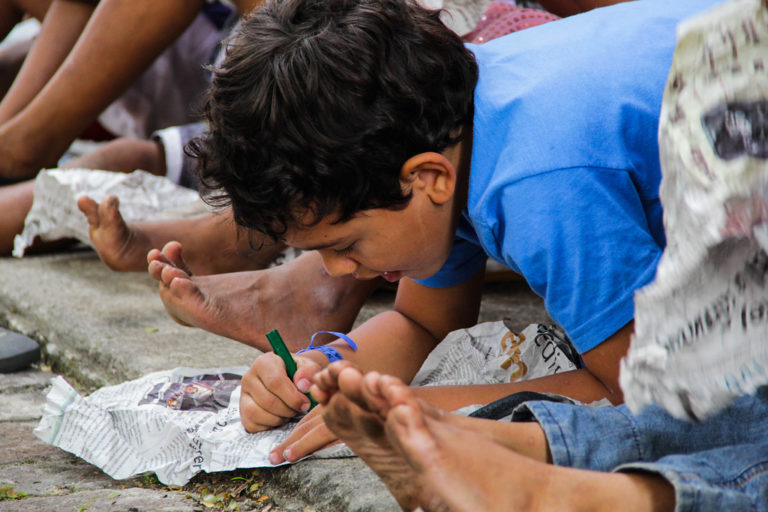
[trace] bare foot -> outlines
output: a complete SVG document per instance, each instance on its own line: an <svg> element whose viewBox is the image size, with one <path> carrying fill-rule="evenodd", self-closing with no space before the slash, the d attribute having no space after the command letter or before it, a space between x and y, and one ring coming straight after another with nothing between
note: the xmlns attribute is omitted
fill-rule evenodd
<svg viewBox="0 0 768 512"><path fill-rule="evenodd" d="M90 236L96 250L103 262L113 270L122 271L145 271L147 267L147 254L151 249L163 246L173 240L181 240L187 248L188 266L197 275L203 275L244 270L263 269L270 265L285 247L278 244L264 244L258 249L251 248L251 240L238 230L228 215L207 214L181 219L149 221L126 223L119 210L119 199L114 196L108 196L99 204L87 196L78 198L78 206L88 219ZM254 244L259 245L260 240L256 240Z"/></svg>
<svg viewBox="0 0 768 512"><path fill-rule="evenodd" d="M327 426L370 466L382 479L404 509L411 510L418 506L427 511L453 511L464 512L482 510L549 511L604 511L627 510L642 512L672 511L675 501L673 488L657 475L603 473L553 466L510 450L488 437L482 429L487 423L470 422L458 423L451 420L452 414L439 414L414 396L411 389L396 378L371 372L364 376L347 362L333 364L315 376L313 395L323 406L323 417ZM526 424L511 424L521 428Z"/></svg>
<svg viewBox="0 0 768 512"><path fill-rule="evenodd" d="M424 498L422 489L411 466L393 448L385 432L385 419L390 404L380 396L368 396L372 403L365 402L363 377L357 369L334 364L316 377L316 386L313 390L313 395L320 400L323 405L322 413L324 421L331 431L343 441L367 464L372 468L385 484L403 509L410 511L416 509Z"/></svg>
<svg viewBox="0 0 768 512"><path fill-rule="evenodd" d="M78 207L88 220L90 237L101 260L112 270L123 271L142 271L146 269L146 255L153 246L149 237L139 229L129 227L119 212L119 199L114 195L106 197L100 204L87 196L81 196L77 202Z"/></svg>
<svg viewBox="0 0 768 512"><path fill-rule="evenodd" d="M546 465L531 460L506 449L474 431L460 428L425 416L420 408L411 404L401 404L393 408L386 423L388 437L396 452L401 455L422 487L431 490L419 504L426 511L442 511L513 510L517 511L562 510L558 509L540 508L536 500L542 494L549 492L548 485L549 480L543 471L532 473L529 464L539 464L546 469Z"/></svg>
<svg viewBox="0 0 768 512"><path fill-rule="evenodd" d="M656 475L642 474L603 473L550 465L522 455L495 442L480 433L426 415L414 400L409 403L400 397L399 404L392 407L387 417L386 432L395 452L401 455L422 487L430 491L422 494L421 507L426 511L440 511L473 512L479 510L513 510L521 512L600 511L626 511L649 512L671 511L675 505L674 491L669 483ZM384 395L405 393L403 387L389 391L383 390Z"/></svg>
<svg viewBox="0 0 768 512"><path fill-rule="evenodd" d="M289 349L293 351L308 345L311 334L319 330L349 331L365 299L380 283L376 281L358 281L351 278L333 278L324 273L320 256L313 252L306 253L295 260L267 270L230 273L208 276L193 276L182 257L182 246L177 242L170 242L160 251L154 249L148 253L149 272L159 283L160 296L169 315L181 324L198 327L237 340L265 351L270 349L264 335L273 329L279 329Z"/></svg>

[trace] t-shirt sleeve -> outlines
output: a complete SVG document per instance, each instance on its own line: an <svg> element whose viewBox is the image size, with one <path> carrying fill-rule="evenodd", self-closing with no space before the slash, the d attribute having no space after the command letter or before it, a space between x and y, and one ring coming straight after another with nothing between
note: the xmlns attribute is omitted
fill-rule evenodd
<svg viewBox="0 0 768 512"><path fill-rule="evenodd" d="M497 224L491 228L509 265L518 268L534 291L543 297L550 316L564 328L580 353L593 349L634 318L633 292L654 278L662 249L650 230L645 208L629 173L623 170L584 168L559 170L522 179L505 189L499 196Z"/></svg>
<svg viewBox="0 0 768 512"><path fill-rule="evenodd" d="M433 276L429 278L421 280L417 280L418 283L428 287L439 288L453 286L462 283L478 272L484 266L487 256L485 252L479 245L457 236L454 241L452 249L447 260L441 269Z"/></svg>

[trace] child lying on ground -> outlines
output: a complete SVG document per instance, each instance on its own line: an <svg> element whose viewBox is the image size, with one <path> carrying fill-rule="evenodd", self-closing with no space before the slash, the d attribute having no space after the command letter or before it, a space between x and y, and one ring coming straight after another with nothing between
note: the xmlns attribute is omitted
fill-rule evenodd
<svg viewBox="0 0 768 512"><path fill-rule="evenodd" d="M583 358L584 369L518 384L416 389L417 395L449 410L473 403L487 403L522 389L560 393L587 402L604 398L621 403L617 364L627 349L633 327L633 291L652 280L665 241L658 192L660 173L656 136L661 98L675 43L675 23L715 2L632 2L593 11L507 36L485 45L465 47L432 13L400 0L293 0L273 3L249 17L231 43L229 55L214 77L206 111L211 132L195 145L202 162L202 181L214 191L210 201L231 205L237 223L304 250L317 250L329 275L400 281L394 310L376 316L351 333L358 350L341 341L295 355L299 369L292 382L274 353L259 357L243 380L241 415L247 430L255 431L281 424L310 407L306 392L314 375L333 360L346 357L365 371L377 369L409 382L427 355L448 332L472 325L477 318L485 260L488 255L520 272L544 299L550 315L565 329ZM273 463L294 460L335 440L314 411L305 417L290 438L272 454ZM158 257L150 263L150 272L165 285L191 295L197 290L183 273Z"/></svg>
<svg viewBox="0 0 768 512"><path fill-rule="evenodd" d="M285 245L271 243L262 235L238 230L229 212L176 221L151 221L127 224L120 215L117 198L108 198L98 205L88 197L82 197L78 204L90 223L93 244L101 259L113 270L134 271L146 269L146 256L149 249L162 247L171 240L179 241L185 248L186 262L181 266L208 283L205 303L221 317L222 302L227 310L235 310L240 302L231 300L232 294L252 296L245 306L248 311L236 311L239 321L224 323L217 333L265 348L264 333L278 325L290 343L301 341L305 346L310 334L321 327L342 331L350 329L357 311L376 284L330 279L316 265L308 272L290 267L289 283L295 283L297 274L303 277L297 281L304 285L297 295L276 305L265 289L279 289L284 298L286 286L280 276L289 276L286 268L270 272L240 273L209 280L201 276L225 272L237 272L267 268L284 249ZM156 141L122 139L114 141L67 166L130 171L138 167L160 175L174 176L176 181L189 186L195 181L192 172L193 159L183 154L178 141L203 130L198 124L161 130ZM509 32L531 27L557 18L543 10L522 9L508 3L492 2L486 14L474 30L464 36L465 40L484 42ZM0 254L10 252L14 235L20 231L31 201L33 185L32 181L0 188L0 204L8 206L15 213L0 220ZM316 329L296 329L294 314L288 322L281 321L279 312L289 309L297 313ZM173 317L183 323L216 329L217 324L206 323L169 307ZM266 309L255 304L266 300L278 313L271 314L269 325L264 325L253 312ZM171 244L166 252L174 252L177 245ZM210 288L228 292L212 294ZM315 291L301 294L307 288ZM336 306L342 300L345 308Z"/></svg>

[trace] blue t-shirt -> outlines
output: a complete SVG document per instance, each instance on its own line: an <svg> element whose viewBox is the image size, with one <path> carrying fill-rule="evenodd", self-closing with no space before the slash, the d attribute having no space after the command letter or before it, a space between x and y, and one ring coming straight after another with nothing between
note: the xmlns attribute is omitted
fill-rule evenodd
<svg viewBox="0 0 768 512"><path fill-rule="evenodd" d="M564 328L580 352L591 350L634 318L633 292L653 279L665 242L659 193L661 175L657 137L661 101L676 41L675 30L678 21L718 3L713 0L641 0L599 9L512 34L480 46L469 45L479 63L479 80L476 88L472 155L467 209L462 212L453 249L444 267L435 276L418 282L432 287L457 285L479 271L488 256L521 273L534 291L543 297L550 316Z"/></svg>

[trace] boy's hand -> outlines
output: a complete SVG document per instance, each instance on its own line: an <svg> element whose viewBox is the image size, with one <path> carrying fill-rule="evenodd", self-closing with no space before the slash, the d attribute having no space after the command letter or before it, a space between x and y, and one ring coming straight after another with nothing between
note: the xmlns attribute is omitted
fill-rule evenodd
<svg viewBox="0 0 768 512"><path fill-rule="evenodd" d="M338 438L327 427L321 415L321 407L317 407L301 419L290 435L270 452L269 459L272 464L279 464L283 462L294 462L318 450L340 442Z"/></svg>
<svg viewBox="0 0 768 512"><path fill-rule="evenodd" d="M269 459L272 464L279 464L286 461L294 462L318 450L340 442L336 436L326 425L321 415L322 406L326 405L334 392L338 391L337 378L342 369L350 366L349 361L333 362L323 371L315 375L315 385L312 389L312 396L321 405L304 417L296 426L289 436L270 453ZM333 378L328 372L333 370Z"/></svg>
<svg viewBox="0 0 768 512"><path fill-rule="evenodd" d="M310 404L309 398L304 394L309 390L314 374L322 369L321 365L309 358L294 354L297 367L293 382L287 377L285 363L275 354L270 352L259 356L242 379L240 406L241 421L247 432L256 432L266 430L283 424L296 415L308 411Z"/></svg>

